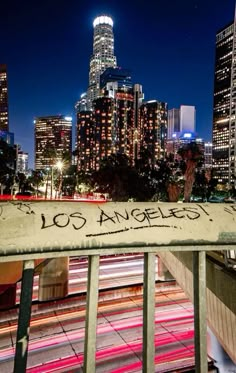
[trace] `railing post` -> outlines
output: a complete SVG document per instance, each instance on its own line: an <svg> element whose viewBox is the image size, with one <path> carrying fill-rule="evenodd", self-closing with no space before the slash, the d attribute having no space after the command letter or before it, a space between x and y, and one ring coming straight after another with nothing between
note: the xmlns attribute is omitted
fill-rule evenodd
<svg viewBox="0 0 236 373"><path fill-rule="evenodd" d="M84 354L84 373L95 373L96 367L96 339L97 319L98 297L99 273L99 255L90 255L88 261L88 277L87 288L86 311L85 339Z"/></svg>
<svg viewBox="0 0 236 373"><path fill-rule="evenodd" d="M33 287L34 271L34 260L28 260L24 261L21 290L19 312L18 325L16 341L16 345L14 365L14 373L22 373L26 372L27 360L28 350L29 332L30 326L31 308Z"/></svg>
<svg viewBox="0 0 236 373"><path fill-rule="evenodd" d="M155 277L156 263L155 261L156 255L152 253L144 253L144 282L143 305L143 373L154 373L155 369Z"/></svg>
<svg viewBox="0 0 236 373"><path fill-rule="evenodd" d="M195 373L205 373L208 371L207 350L207 332L206 309L206 258L205 251L193 251L193 282L194 304L194 328L195 332L194 336L195 346Z"/></svg>

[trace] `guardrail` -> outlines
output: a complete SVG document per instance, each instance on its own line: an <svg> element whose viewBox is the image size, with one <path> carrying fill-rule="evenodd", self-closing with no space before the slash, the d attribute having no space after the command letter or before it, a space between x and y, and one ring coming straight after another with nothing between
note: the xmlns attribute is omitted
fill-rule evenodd
<svg viewBox="0 0 236 373"><path fill-rule="evenodd" d="M99 256L124 253L144 253L144 263L143 328L143 373L151 373L155 371L154 323L155 317L155 255L162 251L193 251L194 316L195 338L195 356L196 372L207 373L206 316L206 251L234 250L236 242L235 220L236 208L232 205L157 203L103 203L99 204L71 202L9 201L0 203L0 227L1 233L0 262L9 262L19 260L24 260L22 283L14 366L14 373L26 371L34 269L34 260L84 255L88 255L89 260L86 310L86 320L84 352L84 372L93 373L96 369L95 353L96 349L96 335L98 292Z"/></svg>

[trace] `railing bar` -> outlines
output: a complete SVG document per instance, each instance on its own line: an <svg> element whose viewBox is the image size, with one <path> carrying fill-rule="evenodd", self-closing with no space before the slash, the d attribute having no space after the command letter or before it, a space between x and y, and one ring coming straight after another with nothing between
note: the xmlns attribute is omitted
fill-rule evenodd
<svg viewBox="0 0 236 373"><path fill-rule="evenodd" d="M144 279L143 302L143 373L154 373L155 369L155 339L154 341L155 335L155 285L156 257L154 253L144 253Z"/></svg>
<svg viewBox="0 0 236 373"><path fill-rule="evenodd" d="M195 332L194 336L195 346L195 373L204 373L208 371L207 346L207 341L206 302L206 254L204 250L200 252L193 252L193 282L194 304L194 328Z"/></svg>
<svg viewBox="0 0 236 373"><path fill-rule="evenodd" d="M5 250L3 247L0 253L0 262L10 262L15 261L22 260L40 259L60 257L71 256L75 256L106 255L110 255L124 253L124 248L126 253L154 252L158 253L159 250L165 252L172 251L174 252L183 251L187 252L192 251L218 251L235 249L236 244L218 244L194 245L194 247L192 243L188 245L172 245L160 246L156 245L148 246L132 246L126 245L118 247L109 246L104 248L97 247L88 249L84 248L75 248L71 249L67 247L63 248L63 250L60 248L53 250L48 250L48 248L40 248L40 251L36 252L31 251L27 253L19 252L18 254L10 252L7 247Z"/></svg>
<svg viewBox="0 0 236 373"><path fill-rule="evenodd" d="M93 255L88 257L88 279L87 288L86 311L86 319L85 334L84 357L84 373L95 373L96 367L96 339L97 319L98 297L99 273L99 255Z"/></svg>
<svg viewBox="0 0 236 373"><path fill-rule="evenodd" d="M22 373L26 372L27 362L28 348L29 334L31 313L32 295L33 290L34 270L34 260L28 260L24 262L23 267L22 282L20 299L19 312L17 333L16 342L16 346L14 362L14 373Z"/></svg>

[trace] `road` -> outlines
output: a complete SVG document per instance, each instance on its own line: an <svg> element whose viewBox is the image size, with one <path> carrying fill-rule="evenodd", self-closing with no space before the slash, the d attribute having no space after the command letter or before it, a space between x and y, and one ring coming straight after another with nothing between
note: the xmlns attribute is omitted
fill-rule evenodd
<svg viewBox="0 0 236 373"><path fill-rule="evenodd" d="M114 373L142 372L142 295L137 292L137 285L142 277L142 270L143 260L141 256L130 256L130 258L115 257L102 259L100 273L104 287L108 288L112 285L119 287L134 281L135 286L129 288L129 295L124 295L125 291L116 289L115 292L110 290L100 292L98 312L96 367L96 372L101 373L109 372ZM72 294L80 289L81 293L60 301L54 301L41 304L36 303L33 305L30 332L30 337L27 372L33 373L46 372L82 372L84 340L85 312L85 296L84 292L87 267L86 260L73 259L70 266L70 290ZM168 372L184 366L192 366L194 362L193 317L193 307L181 289L173 282L156 284L155 341L156 355L155 360L156 372ZM17 309L13 309L0 315L0 373L10 373L13 369L14 349L17 321ZM37 294L37 280L34 287Z"/></svg>

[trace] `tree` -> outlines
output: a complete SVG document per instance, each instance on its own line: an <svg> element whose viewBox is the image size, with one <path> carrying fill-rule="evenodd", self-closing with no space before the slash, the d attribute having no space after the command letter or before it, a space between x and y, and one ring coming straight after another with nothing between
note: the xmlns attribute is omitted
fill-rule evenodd
<svg viewBox="0 0 236 373"><path fill-rule="evenodd" d="M0 139L0 177L1 193L2 193L4 189L4 193L10 193L14 184L15 180L15 169L16 153L15 149L4 141L4 140Z"/></svg>
<svg viewBox="0 0 236 373"><path fill-rule="evenodd" d="M133 199L137 201L147 201L152 197L152 193L150 187L150 181L146 174L142 174L137 171L131 164L130 160L126 155L119 153L115 154L112 154L108 157L103 159L100 166L99 170L92 173L91 178L92 185L94 189L102 193L108 193L113 201L128 201L129 199Z"/></svg>
<svg viewBox="0 0 236 373"><path fill-rule="evenodd" d="M68 167L64 175L62 182L62 193L68 196L72 196L75 192L77 184L78 179L77 166L73 165L72 165Z"/></svg>
<svg viewBox="0 0 236 373"><path fill-rule="evenodd" d="M36 196L38 196L39 186L41 186L43 183L44 179L44 175L42 171L32 171L31 177L30 175L27 182L32 185L32 187L36 189Z"/></svg>
<svg viewBox="0 0 236 373"><path fill-rule="evenodd" d="M179 149L178 153L181 157L184 162L183 164L183 168L182 168L185 180L184 187L184 201L186 202L190 202L190 199L195 178L195 170L198 163L203 160L203 153L199 145L195 142L192 142L185 144Z"/></svg>

